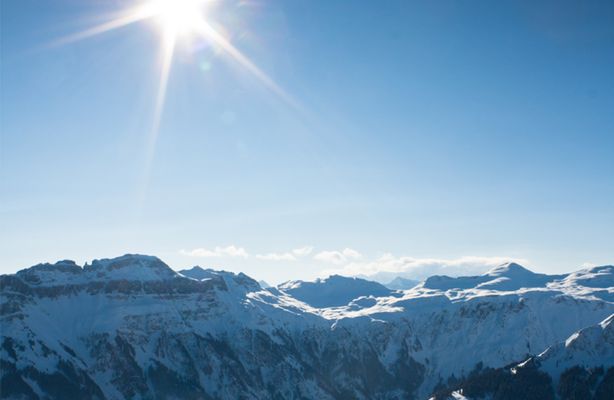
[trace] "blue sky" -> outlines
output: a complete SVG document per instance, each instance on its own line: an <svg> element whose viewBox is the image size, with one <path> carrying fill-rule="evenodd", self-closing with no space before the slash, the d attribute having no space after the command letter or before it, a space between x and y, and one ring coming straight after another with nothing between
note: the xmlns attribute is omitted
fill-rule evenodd
<svg viewBox="0 0 614 400"><path fill-rule="evenodd" d="M215 2L208 7L207 20L297 103L281 97L210 41L184 36L177 41L157 138L152 148L152 127L160 70L160 28L148 20L78 41L59 43L61 39L104 21L107 15L132 6L135 1L69 0L5 0L1 9L2 61L0 168L1 189L0 271L6 274L39 262L70 258L80 262L132 252L157 255L177 269L197 264L243 272L272 282L313 277L330 272L373 273L389 270L404 271L417 265L465 266L475 271L505 259L519 259L537 271L560 272L614 261L614 6L613 2L557 1L273 1Z"/></svg>

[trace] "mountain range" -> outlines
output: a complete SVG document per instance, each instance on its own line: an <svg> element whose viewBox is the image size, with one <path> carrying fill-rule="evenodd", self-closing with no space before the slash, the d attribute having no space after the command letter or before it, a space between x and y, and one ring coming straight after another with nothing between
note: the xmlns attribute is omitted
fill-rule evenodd
<svg viewBox="0 0 614 400"><path fill-rule="evenodd" d="M409 289L396 289L362 279L334 276L312 282L292 281L268 289L247 275L196 267L176 272L155 256L127 255L118 258L97 260L83 266L70 261L39 265L0 277L1 363L0 397L4 399L173 399L405 399L452 398L533 399L612 398L614 383L614 266L600 266L560 275L537 274L517 264L507 263L475 277L432 276Z"/></svg>

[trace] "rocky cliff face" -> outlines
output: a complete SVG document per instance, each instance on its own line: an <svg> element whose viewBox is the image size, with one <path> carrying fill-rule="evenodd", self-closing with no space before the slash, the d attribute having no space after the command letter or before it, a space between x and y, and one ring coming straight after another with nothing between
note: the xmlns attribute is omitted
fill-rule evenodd
<svg viewBox="0 0 614 400"><path fill-rule="evenodd" d="M612 267L602 267L562 276L541 276L511 264L479 277L434 279L407 291L393 291L358 280L336 278L301 286L300 296L292 296L294 285L265 289L247 275L196 268L179 274L155 257L128 255L81 267L69 261L41 265L0 277L2 336L1 350L1 398L188 399L401 399L428 398L435 388L453 379L468 376L479 362L483 368L498 368L541 352L585 327L596 324L614 313ZM317 285L326 285L326 292Z"/></svg>

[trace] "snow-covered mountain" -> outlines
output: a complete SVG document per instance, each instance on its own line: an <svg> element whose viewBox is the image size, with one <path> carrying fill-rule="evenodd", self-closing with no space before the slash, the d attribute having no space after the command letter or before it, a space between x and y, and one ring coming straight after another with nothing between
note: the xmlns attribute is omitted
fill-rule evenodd
<svg viewBox="0 0 614 400"><path fill-rule="evenodd" d="M614 267L608 266L582 270L572 274L553 276L535 274L515 264L507 264L476 277L432 277L410 290L397 291L360 279L332 277L314 282L291 282L266 290L247 275L197 268L176 272L154 256L128 255L113 259L98 260L81 267L70 261L38 265L1 278L0 315L2 326L0 397L5 398L59 398L138 399L161 398L225 399L425 399L442 385L473 373L478 365L485 370L497 370L532 356L548 374L551 364L567 369L590 360L612 366L611 316L614 312Z"/></svg>

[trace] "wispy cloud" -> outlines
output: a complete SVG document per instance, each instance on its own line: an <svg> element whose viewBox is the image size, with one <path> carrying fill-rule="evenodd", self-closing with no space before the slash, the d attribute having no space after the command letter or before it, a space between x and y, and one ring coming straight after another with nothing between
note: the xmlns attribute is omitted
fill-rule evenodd
<svg viewBox="0 0 614 400"><path fill-rule="evenodd" d="M339 265L346 263L352 260L357 260L362 258L362 254L355 250L348 248L346 248L340 251L335 250L331 251L323 251L318 253L313 257L315 260L334 264Z"/></svg>
<svg viewBox="0 0 614 400"><path fill-rule="evenodd" d="M288 252L276 253L257 254L256 257L257 259L269 261L296 261L298 258L308 256L313 250L313 246L305 246L303 247L294 249Z"/></svg>
<svg viewBox="0 0 614 400"><path fill-rule="evenodd" d="M220 257L233 257L248 258L249 256L246 250L242 247L238 247L233 245L223 247L221 246L216 246L214 249L198 248L190 250L180 250L180 254L193 257L213 258Z"/></svg>
<svg viewBox="0 0 614 400"><path fill-rule="evenodd" d="M205 248L197 248L190 250L183 249L178 252L182 255L192 257L213 258L229 257L234 258L247 258L251 257L245 248L233 245L229 245L227 246L217 246L211 249ZM261 254L256 254L254 257L259 260L270 261L295 261L300 258L308 256L313 250L313 246L304 246L302 247L293 249L289 251L279 252L273 252Z"/></svg>
<svg viewBox="0 0 614 400"><path fill-rule="evenodd" d="M257 253L256 258L260 260L273 261L295 261L296 257L290 252L286 252L284 253L274 253L258 254Z"/></svg>
<svg viewBox="0 0 614 400"><path fill-rule="evenodd" d="M299 257L301 257L309 255L313 251L313 247L311 246L305 246L303 247L294 249L292 252L295 255Z"/></svg>
<svg viewBox="0 0 614 400"><path fill-rule="evenodd" d="M526 260L508 257L486 257L470 256L453 259L425 258L416 258L404 256L396 257L388 253L376 259L362 262L358 261L350 262L339 268L323 270L321 276L327 276L333 274L337 274L349 276L363 276L375 280L385 282L399 276L411 279L421 280L433 275L444 275L455 276L480 274L495 266L508 262L526 263Z"/></svg>

